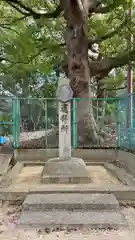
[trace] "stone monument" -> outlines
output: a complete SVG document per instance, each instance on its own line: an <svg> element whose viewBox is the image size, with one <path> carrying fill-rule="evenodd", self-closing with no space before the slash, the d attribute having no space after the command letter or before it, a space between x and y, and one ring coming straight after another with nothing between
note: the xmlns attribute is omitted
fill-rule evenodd
<svg viewBox="0 0 135 240"><path fill-rule="evenodd" d="M87 183L90 181L89 177L89 173L85 164L83 160L75 157L71 157L71 102L73 95L72 88L71 90L69 79L61 78L59 81L57 92L57 97L59 101L59 157L57 158L49 159L45 165L42 174L42 182L45 183Z"/></svg>

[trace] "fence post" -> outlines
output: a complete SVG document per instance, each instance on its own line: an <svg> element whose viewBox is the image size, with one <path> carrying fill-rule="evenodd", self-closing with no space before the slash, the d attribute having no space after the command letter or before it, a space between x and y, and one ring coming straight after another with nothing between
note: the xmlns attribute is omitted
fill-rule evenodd
<svg viewBox="0 0 135 240"><path fill-rule="evenodd" d="M48 127L48 101L49 100L45 99L45 146L47 149L48 145L48 133L47 135Z"/></svg>
<svg viewBox="0 0 135 240"><path fill-rule="evenodd" d="M120 100L118 100L117 103L117 140L118 138L117 143L119 149L121 145L121 130L120 117Z"/></svg>
<svg viewBox="0 0 135 240"><path fill-rule="evenodd" d="M15 148L18 148L20 145L20 140L19 142L20 138L20 100L16 98L17 99L13 99L12 102L12 118L13 126L12 130L13 138L13 144Z"/></svg>
<svg viewBox="0 0 135 240"><path fill-rule="evenodd" d="M15 124L16 126L15 115L15 111L16 105L15 107L16 102L15 104L15 99L12 99L12 129L13 143L14 148L16 144L16 127Z"/></svg>
<svg viewBox="0 0 135 240"><path fill-rule="evenodd" d="M72 126L73 134L73 147L74 149L78 147L78 118L77 103L77 99L74 98L73 101L73 122Z"/></svg>

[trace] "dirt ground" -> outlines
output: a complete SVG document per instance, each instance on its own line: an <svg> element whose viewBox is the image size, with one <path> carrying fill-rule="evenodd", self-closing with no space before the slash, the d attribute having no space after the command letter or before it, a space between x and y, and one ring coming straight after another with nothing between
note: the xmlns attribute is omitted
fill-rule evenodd
<svg viewBox="0 0 135 240"><path fill-rule="evenodd" d="M48 233L47 230L42 230L39 228L25 228L21 227L18 225L18 221L20 214L21 210L21 206L19 207L11 206L10 207L8 203L3 204L5 205L1 205L0 210L0 240L41 240L39 239L48 240L58 240L56 239L63 240L96 240L135 240L135 209L131 208L132 207L127 208L123 208L122 211L124 214L127 220L129 225L129 229L124 229L117 231L112 230L108 231L100 230L83 230L69 231L67 230L59 232L60 231Z"/></svg>

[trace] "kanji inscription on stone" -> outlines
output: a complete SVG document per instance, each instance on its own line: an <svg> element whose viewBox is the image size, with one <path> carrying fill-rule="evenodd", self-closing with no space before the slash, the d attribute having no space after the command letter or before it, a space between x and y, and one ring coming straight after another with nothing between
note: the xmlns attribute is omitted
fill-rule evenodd
<svg viewBox="0 0 135 240"><path fill-rule="evenodd" d="M66 160L71 158L71 101L73 94L72 90L69 84L68 84L69 82L63 84L62 81L61 82L62 84L59 84L57 92L57 96L59 101L59 156L61 159L62 160Z"/></svg>

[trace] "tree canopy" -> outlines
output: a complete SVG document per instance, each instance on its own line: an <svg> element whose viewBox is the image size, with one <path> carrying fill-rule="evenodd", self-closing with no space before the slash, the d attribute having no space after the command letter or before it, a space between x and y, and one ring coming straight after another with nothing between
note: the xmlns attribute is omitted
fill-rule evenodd
<svg viewBox="0 0 135 240"><path fill-rule="evenodd" d="M28 96L28 85L34 85L37 80L39 75L46 75L59 66L66 66L67 54L67 49L65 45L66 38L65 35L66 24L60 2L58 1L42 1L36 0L32 1L18 0L1 0L0 5L0 28L1 32L0 41L0 70L1 74L0 79L5 88L14 93L16 92L16 88L22 88L22 85L25 85L25 96ZM130 34L134 35L135 30L134 17L130 18L129 11L132 2L123 0L109 1L88 1L90 5L89 10L88 30L89 46L89 57L91 72L91 77L95 77L96 80L104 78L106 80L109 73L113 68L118 68L127 65L130 60L134 61L135 52L134 43L131 47ZM112 78L109 77L113 87ZM115 83L114 84L114 88L116 88Z"/></svg>

